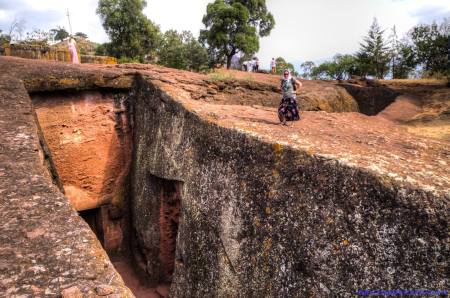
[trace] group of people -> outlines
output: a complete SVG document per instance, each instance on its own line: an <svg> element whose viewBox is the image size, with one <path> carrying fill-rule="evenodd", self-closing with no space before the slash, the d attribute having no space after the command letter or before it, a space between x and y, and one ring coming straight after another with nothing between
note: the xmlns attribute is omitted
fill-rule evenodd
<svg viewBox="0 0 450 298"><path fill-rule="evenodd" d="M259 70L259 60L257 57L253 57L253 59L252 60L244 61L243 63L243 67L244 71L253 72L258 72Z"/></svg>

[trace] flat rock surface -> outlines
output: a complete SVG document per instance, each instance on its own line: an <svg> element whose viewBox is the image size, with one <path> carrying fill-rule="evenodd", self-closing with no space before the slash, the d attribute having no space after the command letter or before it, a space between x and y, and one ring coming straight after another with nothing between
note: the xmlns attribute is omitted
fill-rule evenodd
<svg viewBox="0 0 450 298"><path fill-rule="evenodd" d="M363 168L394 180L407 183L415 187L449 194L450 182L448 167L450 160L450 142L419 137L409 133L403 128L390 121L378 116L372 117L357 113L347 113L303 112L301 121L291 123L287 126L279 125L276 114L276 109L258 106L250 107L213 105L189 101L185 103L194 111L213 122L223 126L234 128L272 142L305 150L312 154L316 154L337 160L348 165Z"/></svg>

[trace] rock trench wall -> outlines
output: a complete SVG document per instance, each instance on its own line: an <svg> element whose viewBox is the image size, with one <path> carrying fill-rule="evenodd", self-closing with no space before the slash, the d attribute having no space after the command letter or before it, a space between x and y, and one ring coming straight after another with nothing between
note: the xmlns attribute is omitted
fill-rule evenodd
<svg viewBox="0 0 450 298"><path fill-rule="evenodd" d="M124 285L122 278L115 270L104 250L87 225L70 206L65 196L52 183L44 163L45 150L41 149L42 143L39 139L32 103L22 82L7 73L1 72L0 77L0 120L0 212L2 219L0 226L0 297L59 297L70 292L74 296L96 297L96 293L107 291L120 297L134 297Z"/></svg>
<svg viewBox="0 0 450 298"><path fill-rule="evenodd" d="M382 111L388 106L394 102L396 98L400 93L389 88L384 86L379 85L369 86L363 86L355 84L342 83L338 86L342 86L354 99L356 101L359 108L359 112L371 116L376 115Z"/></svg>
<svg viewBox="0 0 450 298"><path fill-rule="evenodd" d="M174 272L171 293L172 297L300 297L311 296L322 297L355 295L358 289L424 288L436 289L448 287L446 233L449 221L445 200L422 191L393 185L370 173L278 144L271 144L234 130L230 130L205 121L160 90L138 76L133 91L133 152L131 176L132 217L137 240L144 247L142 265L154 280L161 279L161 271L162 261L148 256L156 256L160 245L160 225L161 197L155 191L155 177L159 180L179 181L182 189Z"/></svg>

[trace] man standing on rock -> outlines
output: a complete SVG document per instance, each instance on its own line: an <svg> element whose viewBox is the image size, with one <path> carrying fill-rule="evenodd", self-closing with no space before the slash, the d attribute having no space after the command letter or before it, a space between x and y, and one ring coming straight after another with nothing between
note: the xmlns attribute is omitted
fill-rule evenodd
<svg viewBox="0 0 450 298"><path fill-rule="evenodd" d="M270 66L271 66L271 73L274 74L276 73L276 63L275 58L272 58Z"/></svg>
<svg viewBox="0 0 450 298"><path fill-rule="evenodd" d="M283 76L281 80L281 84L282 98L278 111L279 120L283 125L287 125L287 121L298 121L300 118L296 97L296 91L299 90L302 86L301 82L295 79L291 76L290 71L286 69L283 72Z"/></svg>

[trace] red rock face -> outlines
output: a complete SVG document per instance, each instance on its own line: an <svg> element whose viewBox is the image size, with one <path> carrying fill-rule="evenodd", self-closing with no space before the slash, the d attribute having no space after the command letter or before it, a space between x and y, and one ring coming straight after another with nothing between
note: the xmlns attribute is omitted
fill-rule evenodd
<svg viewBox="0 0 450 298"><path fill-rule="evenodd" d="M59 175L63 183L65 192L75 209L79 211L95 208L112 201L114 196L118 194L123 186L123 180L128 171L131 150L126 128L127 122L121 103L115 104L112 98L105 97L97 92L85 92L73 95L53 95L45 97L38 95L34 96L37 115L45 137L49 147Z"/></svg>
<svg viewBox="0 0 450 298"><path fill-rule="evenodd" d="M159 223L160 231L160 252L159 256L162 266L162 271L165 281L171 281L174 270L175 253L179 219L181 195L181 183L172 181L164 181L160 193L160 225Z"/></svg>
<svg viewBox="0 0 450 298"><path fill-rule="evenodd" d="M128 174L131 155L131 143L124 103L125 97L120 95L103 95L98 92L82 92L73 94L35 95L33 99L38 119L57 171L64 188L65 193L73 207L78 211L100 208L97 213L97 233L106 250L110 252L119 249L123 239L123 227L120 221L111 219L108 210L113 209L120 215L112 216L116 219L120 219L124 203L125 189L125 181Z"/></svg>

